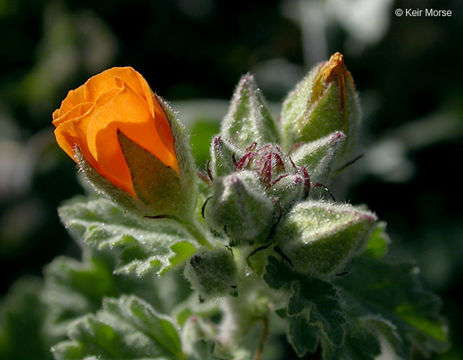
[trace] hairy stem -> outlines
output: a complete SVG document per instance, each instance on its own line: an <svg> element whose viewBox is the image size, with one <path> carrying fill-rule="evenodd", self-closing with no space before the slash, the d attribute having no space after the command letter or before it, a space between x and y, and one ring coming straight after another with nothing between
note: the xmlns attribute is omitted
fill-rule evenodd
<svg viewBox="0 0 463 360"><path fill-rule="evenodd" d="M211 249L213 248L212 244L211 244L206 235L199 225L195 220L191 220L193 221L186 222L182 222L182 223L187 230L195 239L199 244L208 248Z"/></svg>

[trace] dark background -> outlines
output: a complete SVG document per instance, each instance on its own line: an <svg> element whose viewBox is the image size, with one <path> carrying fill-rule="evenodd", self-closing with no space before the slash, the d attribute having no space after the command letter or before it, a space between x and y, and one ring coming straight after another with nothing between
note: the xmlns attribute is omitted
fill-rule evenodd
<svg viewBox="0 0 463 360"><path fill-rule="evenodd" d="M172 102L190 129L195 155L200 166L206 161L209 137L218 131L218 121L225 114L227 103L240 76L249 71L253 72L267 99L276 109L287 92L315 64L340 50L355 80L363 108L365 157L355 165L351 188L345 198L354 203L365 203L388 223L388 231L393 241L392 256L401 259L414 259L420 267L425 285L443 297L443 313L449 318L453 348L445 355L436 355L435 359L463 359L461 339L463 335L463 297L459 290L463 277L463 196L461 175L463 151L463 7L461 0L359 1L236 1L194 0L159 1L139 0L132 1L84 0L72 1L0 0L0 258L2 269L0 292L5 295L13 281L26 274L40 274L43 266L59 254L78 255L78 251L58 219L56 208L63 201L83 191L76 178L75 164L56 146L52 133L51 114L71 88L79 86L90 76L108 67L130 65L143 74L155 92ZM393 11L398 8L451 9L452 17L396 17Z"/></svg>

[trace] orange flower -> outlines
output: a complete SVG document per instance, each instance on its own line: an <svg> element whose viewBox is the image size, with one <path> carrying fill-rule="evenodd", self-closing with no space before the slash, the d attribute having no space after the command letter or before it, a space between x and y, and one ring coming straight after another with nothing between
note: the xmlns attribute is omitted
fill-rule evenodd
<svg viewBox="0 0 463 360"><path fill-rule="evenodd" d="M89 79L86 83L74 90L69 91L60 108L54 111L53 118L56 139L60 147L77 162L75 155L76 146L85 160L101 175L133 197L137 197L131 173L119 141L119 132L158 159L166 166L173 169L179 176L179 167L174 145L174 138L170 124L166 114L144 78L131 67L116 67L107 70Z"/></svg>

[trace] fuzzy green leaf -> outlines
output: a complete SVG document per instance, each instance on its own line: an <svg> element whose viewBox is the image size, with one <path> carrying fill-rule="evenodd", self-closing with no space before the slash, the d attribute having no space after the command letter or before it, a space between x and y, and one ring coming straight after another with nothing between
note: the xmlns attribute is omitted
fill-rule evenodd
<svg viewBox="0 0 463 360"><path fill-rule="evenodd" d="M149 277L141 278L131 274L113 274L114 262L108 257L101 254L96 254L86 250L84 254L84 258L81 262L71 258L58 257L44 269L45 279L45 285L42 295L42 299L49 307L46 324L49 334L58 340L62 339L66 335L68 325L79 317L95 311L100 308L103 297L113 297L125 294L134 294L142 296L157 308L164 310L164 302L160 299L155 282L158 279Z"/></svg>
<svg viewBox="0 0 463 360"><path fill-rule="evenodd" d="M334 347L327 344L323 344L323 359L328 360L375 360L377 356L381 354L381 349L379 340L373 328L369 325L367 321L363 321L359 319L351 318L346 324L346 335L342 346Z"/></svg>
<svg viewBox="0 0 463 360"><path fill-rule="evenodd" d="M153 270L160 274L164 273L191 256L196 248L195 240L175 221L170 219L146 219L125 211L106 198L99 198L91 200L82 197L78 197L62 205L59 210L60 218L67 228L74 233L86 243L98 249L117 247L121 249L120 262L115 270L119 273L135 272L139 276Z"/></svg>
<svg viewBox="0 0 463 360"><path fill-rule="evenodd" d="M180 338L178 332L170 319L155 312L149 304L134 296L123 296L118 299L105 299L102 310L93 315L88 315L72 324L69 330L70 341L62 342L52 348L55 359L73 359L96 358L103 360L108 359L150 359L155 360L167 359L172 360L186 358L182 350Z"/></svg>
<svg viewBox="0 0 463 360"><path fill-rule="evenodd" d="M278 260L273 256L269 258L264 279L271 288L288 292L290 297L286 309L289 325L287 335L296 352L302 356L308 351L313 351L318 341L334 346L342 344L345 333L344 329L345 321L344 313L341 307L341 300L335 287L331 283L297 273L282 260ZM308 336L307 343L303 345L302 334L295 330L304 328L304 334Z"/></svg>
<svg viewBox="0 0 463 360"><path fill-rule="evenodd" d="M0 304L0 358L3 360L27 360L31 359L40 360L48 360L52 358L49 349L50 344L46 334L43 330L43 323L46 312L46 306L40 299L41 285L41 280L37 278L28 277L22 278L13 284L8 293L2 300Z"/></svg>
<svg viewBox="0 0 463 360"><path fill-rule="evenodd" d="M358 318L376 318L375 328L384 334L388 339L392 339L391 330L400 337L401 341L390 341L399 357L409 360L413 349L417 349L428 356L432 351L444 351L448 345L446 321L439 316L440 300L433 294L423 290L418 278L418 269L412 264L394 264L378 259L364 256L354 260L349 269L349 275L337 279L333 282L339 287L341 296L345 303L344 305L348 311Z"/></svg>
<svg viewBox="0 0 463 360"><path fill-rule="evenodd" d="M312 353L316 351L318 344L318 335L319 329L315 326L309 324L304 316L296 316L289 319L289 323L287 333L288 340L296 352L300 357L304 356L307 352Z"/></svg>
<svg viewBox="0 0 463 360"><path fill-rule="evenodd" d="M390 243L390 239L386 232L385 233L386 223L384 222L378 222L375 227L371 233L367 244L365 249L365 253L370 256L379 258L384 257L387 253Z"/></svg>

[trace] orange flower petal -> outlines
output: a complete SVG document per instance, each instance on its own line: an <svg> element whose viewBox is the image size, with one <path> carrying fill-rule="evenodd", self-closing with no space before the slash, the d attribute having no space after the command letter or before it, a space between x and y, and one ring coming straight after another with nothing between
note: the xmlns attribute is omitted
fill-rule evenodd
<svg viewBox="0 0 463 360"><path fill-rule="evenodd" d="M92 167L115 185L135 197L135 193L131 174L120 146L117 135L118 129L138 145L151 153L167 166L173 168L178 174L178 164L175 152L174 139L167 116L143 77L133 69L129 67L109 69L89 79L86 83L75 90L70 91L62 103L60 108L53 113L53 123L56 127L55 134L58 143L69 156L74 157L74 147L78 146L83 156Z"/></svg>
<svg viewBox="0 0 463 360"><path fill-rule="evenodd" d="M97 104L86 129L87 143L89 150L103 170L103 175L116 185L130 193L134 193L131 175L118 141L117 133L118 129L143 148L150 152L166 165L178 171L178 167L175 152L165 146L156 128L155 123L143 98L134 92L120 79L122 86L116 95L112 96L110 101L103 105Z"/></svg>

